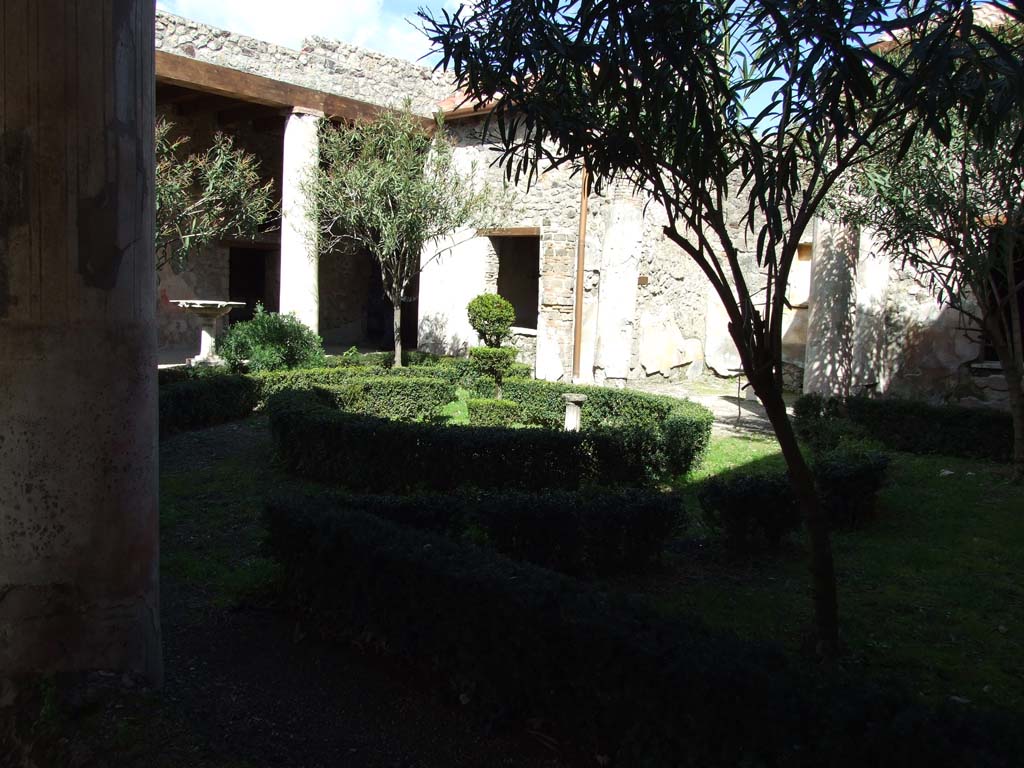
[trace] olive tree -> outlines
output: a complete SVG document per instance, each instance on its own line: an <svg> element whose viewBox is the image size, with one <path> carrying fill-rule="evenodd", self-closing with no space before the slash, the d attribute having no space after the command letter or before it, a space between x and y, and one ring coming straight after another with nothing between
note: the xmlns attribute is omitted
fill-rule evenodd
<svg viewBox="0 0 1024 768"><path fill-rule="evenodd" d="M912 137L904 155L898 157L893 150L875 154L854 169L829 201L835 217L874 229L881 251L910 268L929 284L939 301L955 309L979 326L996 351L1006 378L1014 435L1013 457L1016 477L1024 477L1024 344L1021 315L1024 311L1024 148L1019 140L1024 130L1024 95L1019 92L1006 104L1002 104L1006 82L990 65L1007 50L1020 50L1024 39L1024 23L1008 21L980 35L977 30L955 42L967 53L959 59L953 82L969 80L968 86L953 93L970 94L971 99L952 102L942 115L944 130L941 138L930 132L918 131L910 118L889 127L899 135ZM897 64L906 53L897 47L890 55Z"/></svg>
<svg viewBox="0 0 1024 768"><path fill-rule="evenodd" d="M963 3L933 0L564 0L478 0L455 11L419 12L426 33L472 104L491 106L488 127L500 143L500 161L509 177L532 181L541 166L585 168L601 183L616 178L628 180L665 211L664 235L701 269L723 305L745 375L766 411L782 449L809 537L818 650L827 657L839 653L838 607L829 526L783 402L781 353L787 282L799 245L822 200L843 172L870 151L880 151L876 138L898 143L901 138L880 130L915 107L911 96L927 82L927 62L958 19ZM868 45L884 33L912 41L915 56L902 68L894 67ZM879 78L899 85L879 88Z"/></svg>
<svg viewBox="0 0 1024 768"><path fill-rule="evenodd" d="M385 111L376 119L347 126L323 121L321 135L321 162L308 183L317 219L320 252L365 250L379 263L385 295L394 307L394 366L401 366L401 305L408 283L433 256L424 253L425 248L478 221L488 204L487 188L475 184L471 174L461 174L454 164L453 148L440 119L432 131L407 106L401 111Z"/></svg>
<svg viewBox="0 0 1024 768"><path fill-rule="evenodd" d="M187 268L189 258L202 249L226 237L251 237L265 230L278 216L272 181L264 181L260 173L260 163L256 156L235 145L231 137L221 133L214 136L211 146L203 151L188 153L190 137L177 133L173 123L159 117L156 123L155 144L155 245L157 270L168 265L177 272Z"/></svg>

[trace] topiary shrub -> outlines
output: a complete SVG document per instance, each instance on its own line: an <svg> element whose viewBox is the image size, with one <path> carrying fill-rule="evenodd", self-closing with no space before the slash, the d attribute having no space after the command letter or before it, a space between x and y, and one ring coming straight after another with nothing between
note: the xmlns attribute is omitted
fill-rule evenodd
<svg viewBox="0 0 1024 768"><path fill-rule="evenodd" d="M714 529L721 532L728 547L738 554L750 555L766 548L777 548L783 537L799 528L801 522L797 503L786 474L753 474L728 478L712 477L704 483L698 493L705 521Z"/></svg>
<svg viewBox="0 0 1024 768"><path fill-rule="evenodd" d="M472 398L467 400L467 406L470 426L488 426L507 427L521 423L521 411L518 404L513 401L497 399L480 399Z"/></svg>
<svg viewBox="0 0 1024 768"><path fill-rule="evenodd" d="M467 310L470 324L487 347L500 347L503 341L511 335L511 327L515 321L515 311L513 305L504 298L496 294L480 294L468 303Z"/></svg>
<svg viewBox="0 0 1024 768"><path fill-rule="evenodd" d="M247 371L255 372L320 366L325 364L322 339L293 315L264 312L262 305L258 304L252 320L232 324L217 343L217 351L234 371Z"/></svg>
<svg viewBox="0 0 1024 768"><path fill-rule="evenodd" d="M469 357L473 370L479 379L485 382L493 381L495 389L495 395L499 400L502 396L502 385L511 368L517 352L514 348L504 347L474 347L469 349Z"/></svg>
<svg viewBox="0 0 1024 768"><path fill-rule="evenodd" d="M853 528L870 521L876 514L878 493L884 485L890 461L889 457L880 452L851 448L838 448L823 454L815 459L813 467L819 495L833 526L837 528Z"/></svg>

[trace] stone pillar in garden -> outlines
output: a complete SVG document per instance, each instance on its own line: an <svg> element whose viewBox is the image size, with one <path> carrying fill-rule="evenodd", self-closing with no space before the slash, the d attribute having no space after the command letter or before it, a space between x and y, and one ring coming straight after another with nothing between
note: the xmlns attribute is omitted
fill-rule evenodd
<svg viewBox="0 0 1024 768"><path fill-rule="evenodd" d="M134 672L158 684L162 675L158 591L157 401L155 344L154 171L154 6L152 0L0 0L0 680L61 670L101 669Z"/></svg>
<svg viewBox="0 0 1024 768"><path fill-rule="evenodd" d="M313 330L318 332L319 314L318 260L315 223L310 216L311 204L307 191L308 182L319 161L319 115L297 110L287 118L284 140L282 180L282 219L281 242L280 297L279 305L281 313L294 313L300 321Z"/></svg>

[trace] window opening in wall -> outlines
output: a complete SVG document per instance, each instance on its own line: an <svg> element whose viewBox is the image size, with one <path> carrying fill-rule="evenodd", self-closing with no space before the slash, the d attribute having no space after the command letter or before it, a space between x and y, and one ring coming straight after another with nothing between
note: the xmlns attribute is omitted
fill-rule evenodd
<svg viewBox="0 0 1024 768"><path fill-rule="evenodd" d="M540 264L540 236L499 237L491 237L498 259L497 293L510 302L515 310L516 319L514 325L521 328L536 329L538 321Z"/></svg>

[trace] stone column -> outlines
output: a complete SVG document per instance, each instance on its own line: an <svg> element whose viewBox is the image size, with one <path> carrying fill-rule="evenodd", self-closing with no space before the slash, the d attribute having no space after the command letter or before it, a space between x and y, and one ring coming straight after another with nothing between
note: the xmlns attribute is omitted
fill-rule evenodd
<svg viewBox="0 0 1024 768"><path fill-rule="evenodd" d="M859 234L854 228L817 219L814 226L808 325L803 388L804 392L826 395L849 395L853 362L852 342L854 313L856 267L859 255Z"/></svg>
<svg viewBox="0 0 1024 768"><path fill-rule="evenodd" d="M864 229L860 233L860 254L854 279L855 295L854 299L855 315L853 325L851 384L856 394L871 392L884 392L888 387L885 353L886 341L886 312L890 267L888 256L876 248L872 231Z"/></svg>
<svg viewBox="0 0 1024 768"><path fill-rule="evenodd" d="M153 232L154 8L151 0L0 0L0 475L0 679L60 670L106 669L136 672L159 684L162 674L158 601L157 404L155 341L155 266Z"/></svg>
<svg viewBox="0 0 1024 768"><path fill-rule="evenodd" d="M313 330L318 331L319 317L318 258L316 240L316 226L310 215L311 210L306 188L311 174L319 163L319 121L322 116L297 110L287 118L284 140L282 180L282 212L280 298L279 308L281 313L294 313L302 322Z"/></svg>
<svg viewBox="0 0 1024 768"><path fill-rule="evenodd" d="M594 364L596 381L624 384L629 373L632 355L639 259L643 236L643 214L641 201L624 182L618 182L609 190L610 196L606 216L606 224L601 259L600 295L597 316L597 342Z"/></svg>

